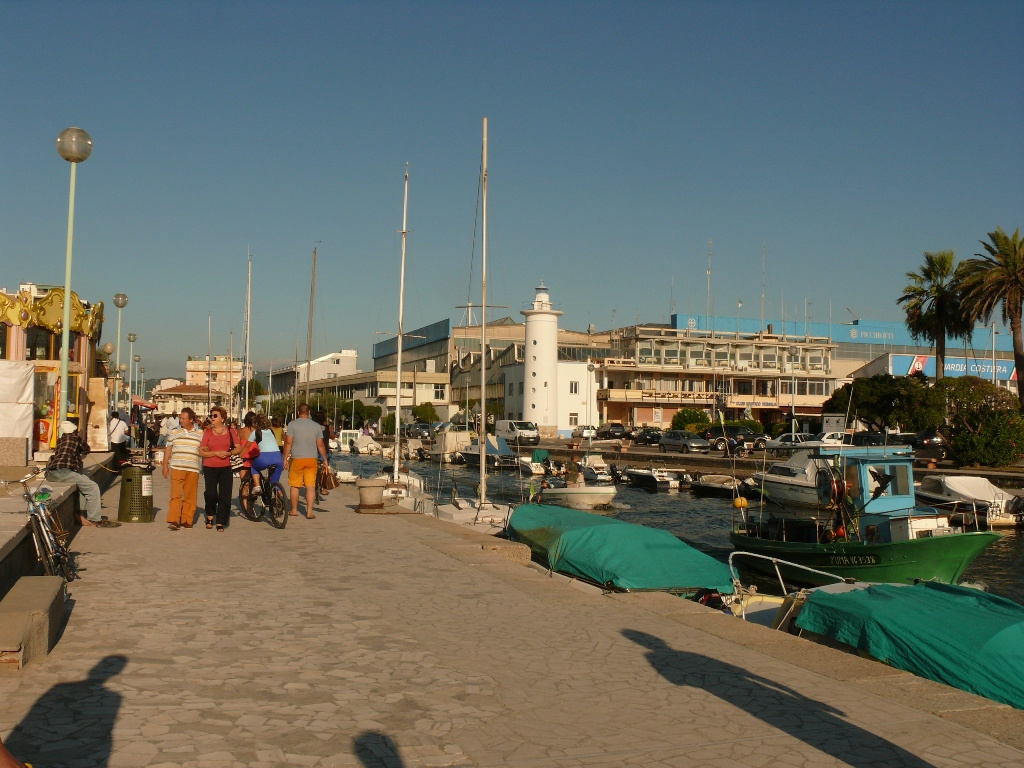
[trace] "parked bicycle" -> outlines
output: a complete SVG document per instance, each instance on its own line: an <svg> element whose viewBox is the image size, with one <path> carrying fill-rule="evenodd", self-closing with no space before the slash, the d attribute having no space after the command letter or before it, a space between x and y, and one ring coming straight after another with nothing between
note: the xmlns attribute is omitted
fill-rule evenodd
<svg viewBox="0 0 1024 768"><path fill-rule="evenodd" d="M241 515L247 519L255 522L267 515L274 526L279 529L285 528L288 516L285 490L281 483L270 481L278 466L273 464L256 473L260 479L260 487L257 492L253 487L253 474L246 473L240 478L239 499Z"/></svg>
<svg viewBox="0 0 1024 768"><path fill-rule="evenodd" d="M22 494L28 506L28 521L31 528L38 561L42 563L47 574L61 576L69 583L77 577L77 570L72 553L66 548L71 533L64 528L60 520L47 504L50 496L49 490L42 490L42 480L34 490L29 488L29 482L45 470L39 468L17 481L3 481L3 486L21 483L23 490Z"/></svg>

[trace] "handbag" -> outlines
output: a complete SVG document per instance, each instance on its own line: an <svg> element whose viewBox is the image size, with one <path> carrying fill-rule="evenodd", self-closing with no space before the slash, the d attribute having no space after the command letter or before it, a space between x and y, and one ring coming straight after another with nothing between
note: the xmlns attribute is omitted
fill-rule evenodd
<svg viewBox="0 0 1024 768"><path fill-rule="evenodd" d="M243 457L237 454L231 454L229 457L230 465L232 472L238 473L245 469L245 465ZM232 427L228 426L229 439L230 443L230 450L234 450L235 446L232 433Z"/></svg>
<svg viewBox="0 0 1024 768"><path fill-rule="evenodd" d="M325 464L321 464L319 470L320 477L319 479L322 490L326 491L335 490L338 486L338 481L333 471Z"/></svg>

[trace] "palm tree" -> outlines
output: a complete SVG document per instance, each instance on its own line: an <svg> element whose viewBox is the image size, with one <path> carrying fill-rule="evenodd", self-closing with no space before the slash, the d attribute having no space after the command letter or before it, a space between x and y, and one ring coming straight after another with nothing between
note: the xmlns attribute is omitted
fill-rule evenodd
<svg viewBox="0 0 1024 768"><path fill-rule="evenodd" d="M943 378L947 337L964 338L972 331L973 324L962 312L956 276L955 255L952 249L935 253L924 252L925 262L920 272L905 273L909 281L897 303L905 306L907 327L914 339L926 339L934 345L936 352L936 380Z"/></svg>
<svg viewBox="0 0 1024 768"><path fill-rule="evenodd" d="M1001 305L1001 316L1004 324L1009 324L1012 336L1015 365L1019 377L1024 371L1024 339L1022 335L1022 310L1024 306L1024 247L1019 228L1011 235L1007 235L1000 226L988 234L990 242L980 241L986 253L961 263L958 274L958 282L962 294L964 308L972 323L980 318L988 325L996 308ZM1018 398L1024 411L1024 386L1018 377Z"/></svg>

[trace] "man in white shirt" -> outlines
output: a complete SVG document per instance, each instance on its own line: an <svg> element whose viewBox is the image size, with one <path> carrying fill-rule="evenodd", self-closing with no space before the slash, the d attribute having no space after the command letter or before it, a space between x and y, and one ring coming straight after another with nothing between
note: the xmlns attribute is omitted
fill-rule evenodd
<svg viewBox="0 0 1024 768"><path fill-rule="evenodd" d="M119 414L116 410L112 410L110 416L110 421L108 425L108 432L111 448L115 456L115 460L120 464L128 463L130 459L128 448L128 434L129 428L128 424Z"/></svg>

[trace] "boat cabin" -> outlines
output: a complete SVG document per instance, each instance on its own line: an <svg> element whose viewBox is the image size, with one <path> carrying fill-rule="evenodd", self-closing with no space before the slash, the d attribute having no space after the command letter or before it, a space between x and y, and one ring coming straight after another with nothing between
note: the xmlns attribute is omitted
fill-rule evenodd
<svg viewBox="0 0 1024 768"><path fill-rule="evenodd" d="M872 446L852 447L820 447L819 454L838 463L845 483L846 508L856 522L861 540L870 543L905 541L952 533L947 516L930 507L918 506L915 497L913 474L913 452L904 447Z"/></svg>

